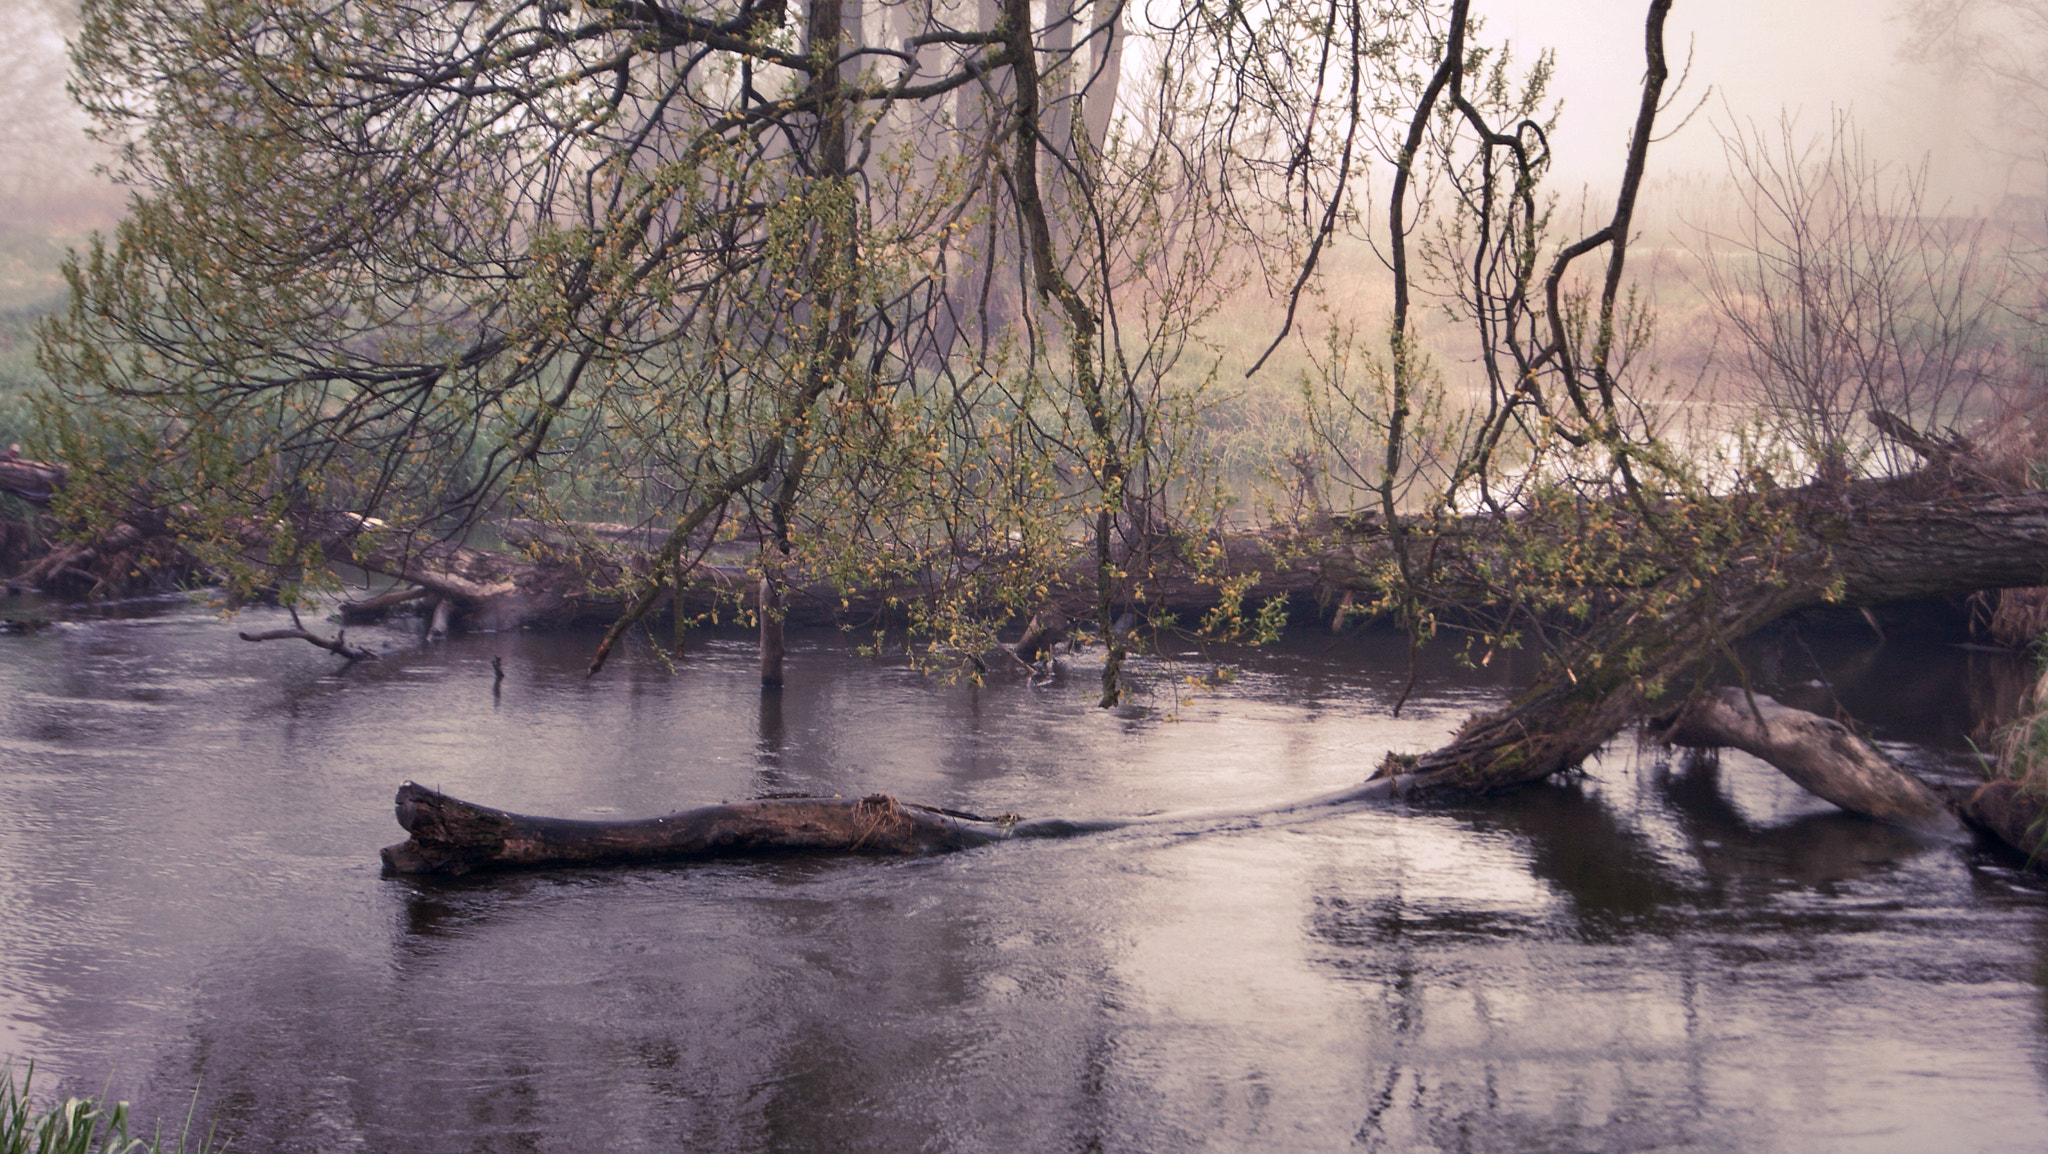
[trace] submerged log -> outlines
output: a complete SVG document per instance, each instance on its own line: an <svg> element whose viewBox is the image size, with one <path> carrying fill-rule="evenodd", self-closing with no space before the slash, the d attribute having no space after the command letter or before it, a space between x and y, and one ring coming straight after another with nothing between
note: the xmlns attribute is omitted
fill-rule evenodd
<svg viewBox="0 0 2048 1154"><path fill-rule="evenodd" d="M1013 820L991 820L898 801L881 793L861 798L777 798L708 806L655 818L629 821L595 821L527 816L476 805L409 782L400 787L396 801L397 819L412 837L382 851L383 861L392 871L409 874L464 874L475 870L670 861L799 852L833 852L878 855L918 855L958 850L1034 833Z"/></svg>
<svg viewBox="0 0 2048 1154"><path fill-rule="evenodd" d="M1939 795L1839 722L1782 704L1763 694L1749 695L1737 687L1725 687L1702 695L1679 713L1657 738L1667 744L1691 748L1725 747L1738 749L1773 765L1806 790L1850 812L1891 824L1945 836L1960 834L1961 826Z"/></svg>

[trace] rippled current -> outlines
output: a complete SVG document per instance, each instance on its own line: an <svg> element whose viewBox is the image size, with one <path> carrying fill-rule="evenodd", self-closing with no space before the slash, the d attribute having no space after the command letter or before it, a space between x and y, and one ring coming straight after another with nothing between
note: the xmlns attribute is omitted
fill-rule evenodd
<svg viewBox="0 0 2048 1154"><path fill-rule="evenodd" d="M1356 782L1390 749L1425 749L1504 691L1508 675L1430 658L1399 720L1390 708L1408 674L1393 638L1319 636L1239 658L1236 681L1193 691L1205 662L1145 666L1147 693L1129 710L1096 711L1086 660L1055 684L940 685L830 633L797 638L784 693L763 698L746 639L703 637L673 670L641 651L586 680L590 636L476 635L424 646L399 627L350 633L388 656L350 668L299 642L242 643L233 630L276 625L263 610L226 625L202 608L173 602L0 639L0 1060L34 1061L44 1090L113 1091L174 1128L192 1106L240 1151L2025 1150L2048 1134L2048 900L2012 859L1979 847L1932 844L1837 813L1742 754L1695 763L1620 744L1578 777L1458 809L1355 808L1161 826L919 860L785 860L425 881L381 876L376 849L401 839L390 797L405 778L516 812L633 817L770 792L877 793L976 811L1088 817L1200 808L1249 811ZM1850 635L1780 645L1763 663L1788 696L1831 692L1921 766L1952 771L1967 760L1968 678L1993 658Z"/></svg>

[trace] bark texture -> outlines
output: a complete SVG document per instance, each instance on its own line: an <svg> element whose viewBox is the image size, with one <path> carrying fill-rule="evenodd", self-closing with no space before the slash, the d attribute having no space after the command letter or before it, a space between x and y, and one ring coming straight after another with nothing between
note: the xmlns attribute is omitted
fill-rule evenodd
<svg viewBox="0 0 2048 1154"><path fill-rule="evenodd" d="M47 504L63 482L66 472L62 467L21 457L12 446L5 450L0 450L0 491L10 494L30 503L40 505Z"/></svg>
<svg viewBox="0 0 2048 1154"><path fill-rule="evenodd" d="M1940 796L1839 722L1779 703L1769 696L1745 694L1739 687L1726 687L1703 694L1688 705L1659 737L1668 744L1697 748L1727 747L1742 750L1774 766L1806 790L1850 812L1891 824L1944 836L1957 836L1963 829Z"/></svg>
<svg viewBox="0 0 2048 1154"><path fill-rule="evenodd" d="M2039 869L2042 865L2041 853L2048 838L2048 826L2043 820L2048 811L2039 795L2027 792L2019 782L2000 779L1978 787L1962 805L1962 814L1969 821L1993 834L2010 847L2027 857L2029 866Z"/></svg>

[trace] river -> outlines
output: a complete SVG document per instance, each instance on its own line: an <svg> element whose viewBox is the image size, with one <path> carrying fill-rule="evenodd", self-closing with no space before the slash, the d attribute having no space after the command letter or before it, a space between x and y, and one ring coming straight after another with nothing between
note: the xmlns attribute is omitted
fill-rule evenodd
<svg viewBox="0 0 2048 1154"><path fill-rule="evenodd" d="M1838 813L1743 754L1696 762L1622 742L1571 779L1453 808L1364 807L1158 826L918 860L801 859L425 880L382 876L376 849L401 839L390 797L406 778L515 812L636 817L760 793L890 794L976 812L1078 817L1263 806L1356 782L1390 749L1426 749L1512 683L1507 660L1468 670L1433 652L1398 720L1390 708L1408 675L1398 638L1313 636L1236 658L1236 679L1197 687L1209 663L1144 664L1146 691L1130 709L1098 711L1086 662L1052 684L945 685L828 632L795 636L786 691L764 699L744 636L701 636L673 669L638 648L587 680L588 635L472 635L424 646L399 627L350 632L387 656L351 667L300 642L241 643L233 630L278 626L281 614L252 609L231 626L195 604L142 604L0 640L0 1060L35 1061L42 1090L113 1091L174 1128L192 1107L240 1151L336 1151L2025 1150L2048 1134L2048 889L1993 850L1930 843ZM1833 692L1915 765L1950 773L1967 762L1968 677L1999 658L1849 632L1774 642L1759 663L1789 698Z"/></svg>

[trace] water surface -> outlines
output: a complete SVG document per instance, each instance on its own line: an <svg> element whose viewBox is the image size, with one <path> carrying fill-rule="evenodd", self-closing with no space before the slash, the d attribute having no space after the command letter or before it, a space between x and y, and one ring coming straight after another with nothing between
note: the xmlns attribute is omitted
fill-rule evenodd
<svg viewBox="0 0 2048 1154"><path fill-rule="evenodd" d="M1368 808L1151 828L916 860L785 860L429 881L381 876L376 848L400 839L390 795L407 778L505 809L583 817L640 816L767 792L876 793L984 812L1087 816L1265 805L1354 783L1390 749L1422 750L1504 692L1510 673L1431 658L1399 720L1402 646L1374 634L1304 640L1243 659L1233 683L1176 693L1210 665L1147 666L1149 693L1131 710L1097 711L1085 663L1052 685L943 686L826 633L797 639L785 692L763 698L745 638L702 638L673 669L640 651L585 679L591 637L510 634L419 645L402 628L350 632L389 655L351 668L301 643L246 644L204 609L172 603L0 640L0 1058L37 1060L39 1084L91 1091L110 1082L148 1118L181 1119L192 1100L241 1151L2017 1150L2037 1147L2048 1120L2048 901L2009 859L1979 848L1935 845L1840 814L1739 753L1693 764L1621 744L1573 779L1451 809ZM1785 696L1840 700L1924 769L1965 761L1973 654L1839 635L1799 641L1766 663Z"/></svg>

